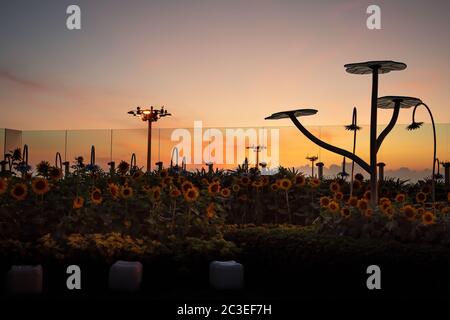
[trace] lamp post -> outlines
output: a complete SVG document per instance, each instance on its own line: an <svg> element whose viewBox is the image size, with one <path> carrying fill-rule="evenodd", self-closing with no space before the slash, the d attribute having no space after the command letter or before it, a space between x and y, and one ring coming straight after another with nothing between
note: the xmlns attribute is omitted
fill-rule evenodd
<svg viewBox="0 0 450 320"><path fill-rule="evenodd" d="M314 165L315 161L319 160L318 159L318 156L309 156L309 155L305 158L311 162L311 168L312 172L311 173L311 177L314 178Z"/></svg>
<svg viewBox="0 0 450 320"><path fill-rule="evenodd" d="M137 115L143 121L148 121L148 130L147 151L147 172L151 172L151 135L152 123L158 121L161 117L172 116L163 106L159 109L152 106L151 105L150 109L146 108L147 109L142 109L138 106L136 110L129 111L128 113L136 117Z"/></svg>

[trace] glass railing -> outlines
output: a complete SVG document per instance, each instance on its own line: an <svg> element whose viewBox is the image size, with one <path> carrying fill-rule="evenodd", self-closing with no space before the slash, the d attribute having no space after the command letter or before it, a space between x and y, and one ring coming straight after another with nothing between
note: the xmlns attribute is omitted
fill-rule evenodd
<svg viewBox="0 0 450 320"><path fill-rule="evenodd" d="M294 127L268 127L268 128L241 128L245 134L250 129L256 132L256 140L252 140L250 134L245 137L243 146L227 145L227 132L238 128L217 128L210 132L205 127L196 135L193 128L179 129L153 128L152 133L151 164L154 168L156 162L162 161L167 167L171 159L177 162L173 148L178 145L178 163L185 159L188 170L205 167L205 162L216 162L215 166L230 169L234 168L247 157L251 164L255 162L257 152L248 147L252 145L263 145L267 148L258 153L259 162L270 162L278 151L278 164L287 167L294 167L309 174L311 171L310 162L304 158L316 154L320 161L325 163L325 175L334 175L342 170L343 157L320 148L311 142ZM132 153L136 153L137 165L145 169L147 149L147 129L32 131L20 131L8 129L0 129L0 149L3 154L15 148L27 144L29 148L29 164L34 168L39 161L44 160L54 163L56 152L60 153L63 161L72 161L78 156L83 156L86 162L90 161L91 145L95 146L95 163L106 170L108 162L113 161L117 164L122 160L130 162ZM433 138L431 125L427 124L415 131L407 131L401 123L395 127L386 139L378 155L378 161L386 163L386 176L416 180L430 175L433 156ZM353 143L353 133L345 130L342 126L310 126L309 130L318 137L329 143L351 151ZM450 124L437 124L437 156L442 161L450 161ZM367 162L369 157L369 128L363 125L362 130L358 131L356 153ZM349 172L351 163L347 158L345 171ZM279 140L270 137L278 129ZM210 135L214 143L210 145L208 141ZM378 133L385 127L379 126ZM184 143L185 148L180 147L180 143ZM182 133L187 137L179 138Z"/></svg>

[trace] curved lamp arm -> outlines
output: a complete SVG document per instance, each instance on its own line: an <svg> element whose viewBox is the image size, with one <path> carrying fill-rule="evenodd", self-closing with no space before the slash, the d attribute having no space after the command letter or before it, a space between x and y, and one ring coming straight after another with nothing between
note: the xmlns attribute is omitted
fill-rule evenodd
<svg viewBox="0 0 450 320"><path fill-rule="evenodd" d="M289 117L295 125L306 137L319 146L329 151L339 154L348 158L354 161L363 169L370 174L370 166L363 160L359 157L352 153L348 151L331 145L319 139L309 132L298 120L293 113L289 113Z"/></svg>
<svg viewBox="0 0 450 320"><path fill-rule="evenodd" d="M429 115L431 119L432 127L433 131L434 147L433 159L432 174L432 200L434 204L435 202L435 184L436 164L437 143L436 135L436 131L434 119L433 115L430 108L429 108L427 104L426 104L422 102L416 105L413 110L412 118L413 124L416 123L415 119L415 115L416 111L419 106L424 106L428 112Z"/></svg>
<svg viewBox="0 0 450 320"><path fill-rule="evenodd" d="M382 143L386 137L394 127L398 119L400 108L400 101L395 101L395 105L393 113L391 119L389 123L386 127L380 134L377 139L376 144L376 152L378 153L379 150L382 144Z"/></svg>

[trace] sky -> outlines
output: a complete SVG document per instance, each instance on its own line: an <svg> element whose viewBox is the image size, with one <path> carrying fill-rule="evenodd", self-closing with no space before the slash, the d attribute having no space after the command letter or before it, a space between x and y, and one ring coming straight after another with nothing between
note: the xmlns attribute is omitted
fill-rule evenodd
<svg viewBox="0 0 450 320"><path fill-rule="evenodd" d="M264 121L264 117L281 110L307 107L319 109L318 115L302 119L307 126L342 125L350 123L352 107L357 106L360 124L368 124L370 115L370 76L347 74L343 64L371 60L394 60L408 64L407 70L380 75L379 95L404 95L419 97L430 106L437 123L450 123L448 104L450 97L449 53L450 2L442 0L426 1L407 0L385 1L325 0L311 1L289 0L220 0L76 1L20 1L2 1L0 16L0 127L24 130L97 129L145 129L145 125L125 113L136 106L165 105L173 115L157 123L160 128L192 127L195 120L202 120L205 127L290 126L289 120L273 122ZM66 25L66 7L75 3L81 7L81 30L67 30ZM372 3L381 7L381 30L369 30L366 26L367 8ZM410 123L410 110L402 110L398 123ZM390 118L390 111L380 111L379 122L386 123ZM428 122L427 114L421 110L417 116Z"/></svg>

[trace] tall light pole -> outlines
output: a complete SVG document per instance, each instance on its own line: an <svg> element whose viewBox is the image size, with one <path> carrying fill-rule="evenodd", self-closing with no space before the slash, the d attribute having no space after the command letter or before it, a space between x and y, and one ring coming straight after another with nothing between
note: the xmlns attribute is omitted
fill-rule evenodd
<svg viewBox="0 0 450 320"><path fill-rule="evenodd" d="M147 152L147 172L151 172L151 135L152 123L157 121L161 118L167 116L172 116L164 107L158 108L151 106L150 109L146 108L147 109L142 109L138 107L134 110L129 111L128 114L140 117L142 121L148 121L148 131Z"/></svg>

